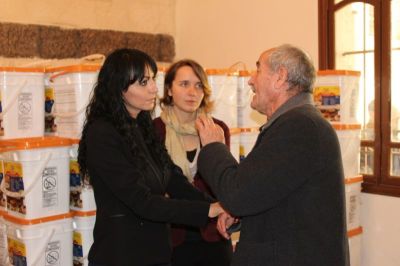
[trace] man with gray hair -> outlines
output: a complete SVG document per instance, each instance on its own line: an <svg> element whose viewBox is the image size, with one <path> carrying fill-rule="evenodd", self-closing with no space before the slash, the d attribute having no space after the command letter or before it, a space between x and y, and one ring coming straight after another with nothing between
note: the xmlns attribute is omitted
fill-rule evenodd
<svg viewBox="0 0 400 266"><path fill-rule="evenodd" d="M203 146L198 159L198 169L213 191L224 208L234 216L241 218L241 232L232 263L235 266L258 266L273 265L336 266L349 265L348 244L345 212L344 177L340 148L337 136L332 127L314 106L312 99L312 88L315 77L315 69L309 57L301 50L290 45L282 45L262 53L257 63L257 71L248 82L255 94L251 103L252 108L267 116L268 121L263 126L253 149L239 165L223 143L224 137L221 129L206 117L199 118L196 123ZM233 218L222 214L219 219L220 230L227 238L226 227L232 224Z"/></svg>

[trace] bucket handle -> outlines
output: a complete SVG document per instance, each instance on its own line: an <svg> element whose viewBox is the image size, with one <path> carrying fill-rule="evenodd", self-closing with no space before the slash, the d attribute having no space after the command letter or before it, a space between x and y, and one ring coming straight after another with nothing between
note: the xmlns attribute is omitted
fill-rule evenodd
<svg viewBox="0 0 400 266"><path fill-rule="evenodd" d="M36 172L33 176L33 181L30 186L26 187L22 192L12 192L10 191L5 188L5 178L3 178L3 179L0 186L0 190L6 195L10 197L19 198L23 197L29 193L38 181L42 175L43 172L45 167L48 163L51 158L51 152L46 152L48 153L45 153L44 159Z"/></svg>
<svg viewBox="0 0 400 266"><path fill-rule="evenodd" d="M56 113L58 112L53 113L53 116L61 118L69 118L77 116L81 114L86 108L86 106L85 106L79 110L75 112L63 113Z"/></svg>
<svg viewBox="0 0 400 266"><path fill-rule="evenodd" d="M13 105L15 102L22 89L26 86L27 82L27 81L25 78L24 80L20 86L16 89L9 102L4 107L2 111L1 113L0 111L0 118L2 118L8 111Z"/></svg>
<svg viewBox="0 0 400 266"><path fill-rule="evenodd" d="M44 253L46 249L47 244L51 241L50 240L53 236L56 230L55 229L57 228L53 227L48 231L42 246L39 248L40 252L38 252L33 260L32 266L33 265L37 265L38 261L40 258ZM22 239L23 239L21 233L20 229L16 229L17 238ZM31 238L23 238L27 240L32 239L36 239L33 237L29 237Z"/></svg>

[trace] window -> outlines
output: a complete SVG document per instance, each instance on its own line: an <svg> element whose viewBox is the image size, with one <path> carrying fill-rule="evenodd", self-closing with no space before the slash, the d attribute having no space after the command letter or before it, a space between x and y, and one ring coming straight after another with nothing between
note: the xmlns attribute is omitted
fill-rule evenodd
<svg viewBox="0 0 400 266"><path fill-rule="evenodd" d="M358 118L362 126L362 137L360 153L360 173L364 175L363 192L396 196L400 196L400 0L319 0L319 69L335 69L356 70L361 72Z"/></svg>

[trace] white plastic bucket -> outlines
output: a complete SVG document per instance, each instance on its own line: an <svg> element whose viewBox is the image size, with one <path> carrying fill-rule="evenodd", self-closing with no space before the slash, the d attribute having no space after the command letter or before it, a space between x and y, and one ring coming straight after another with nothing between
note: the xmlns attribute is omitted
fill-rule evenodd
<svg viewBox="0 0 400 266"><path fill-rule="evenodd" d="M225 70L207 69L206 71L208 78L209 83L212 90L211 99L214 103L214 108L211 113L213 117L214 117L225 122L229 128L234 128L238 127L237 112L237 89L238 83L237 76L234 75Z"/></svg>
<svg viewBox="0 0 400 266"><path fill-rule="evenodd" d="M90 212L74 212L73 226L74 230L73 235L73 265L81 265L88 266L88 259L87 259L90 248L93 242L93 231L95 223L96 217L96 211Z"/></svg>
<svg viewBox="0 0 400 266"><path fill-rule="evenodd" d="M164 87L165 71L166 70L165 67L160 67L159 65L156 79L156 85L158 90L157 94L157 98L154 112L153 114L153 118L159 117L161 113L160 99L163 98L164 91Z"/></svg>
<svg viewBox="0 0 400 266"><path fill-rule="evenodd" d="M356 177L346 178L345 181L345 188L346 210L346 221L348 230L352 230L357 228L361 226L360 216L361 217L360 211L361 209L361 184L363 179L362 176L354 176Z"/></svg>
<svg viewBox="0 0 400 266"><path fill-rule="evenodd" d="M51 216L69 212L69 152L70 140L56 137L44 137L40 138L35 138L3 141L0 145L0 156L3 161L4 177L0 186L2 192L6 195L7 207L7 213L26 219L35 219L41 217Z"/></svg>
<svg viewBox="0 0 400 266"><path fill-rule="evenodd" d="M355 176L359 174L359 170L360 160L359 161L360 146L361 138L360 140L361 128L361 124L332 124L335 130L338 137L340 146L345 176Z"/></svg>
<svg viewBox="0 0 400 266"><path fill-rule="evenodd" d="M348 231L349 250L350 254L350 265L353 266L361 266L361 248L362 234L363 230L361 226L352 230Z"/></svg>
<svg viewBox="0 0 400 266"><path fill-rule="evenodd" d="M335 123L353 124L358 122L357 114L359 99L359 83L360 73L359 71L337 70L326 70L322 71L318 71L313 93L316 106L329 121Z"/></svg>
<svg viewBox="0 0 400 266"><path fill-rule="evenodd" d="M242 128L256 127L260 127L265 124L267 119L266 116L261 114L257 111L251 108L251 102L254 94L251 88L248 84L250 77L251 73L248 71L239 71L238 84L238 94L237 98L238 110L238 126Z"/></svg>
<svg viewBox="0 0 400 266"><path fill-rule="evenodd" d="M55 116L55 123L57 127L56 131L58 136L76 139L80 138L83 125L85 118L85 111L90 99L94 86L96 82L100 66L96 65L76 65L74 66L61 67L48 70L56 73L51 76L51 84L54 89L54 98L55 98L53 115Z"/></svg>
<svg viewBox="0 0 400 266"><path fill-rule="evenodd" d="M44 103L44 69L36 68L26 68L4 67L0 67L0 139L11 139L27 137L40 137L44 135L44 111L43 107Z"/></svg>
<svg viewBox="0 0 400 266"><path fill-rule="evenodd" d="M32 220L25 220L7 215L5 217L7 228L8 259L11 265L47 265L72 265L72 214L61 215Z"/></svg>
<svg viewBox="0 0 400 266"><path fill-rule="evenodd" d="M6 265L8 251L7 253L7 235L5 221L3 216L6 214L0 210L0 264L1 266Z"/></svg>
<svg viewBox="0 0 400 266"><path fill-rule="evenodd" d="M84 211L84 212L96 210L96 206L93 189L89 183L89 179L83 179L80 173L79 165L77 160L78 154L79 140L72 140L73 143L70 149L70 210Z"/></svg>
<svg viewBox="0 0 400 266"><path fill-rule="evenodd" d="M259 134L259 129L258 127L255 127L251 128L241 128L240 139L240 160L243 160L250 152L253 148L256 142L257 138Z"/></svg>

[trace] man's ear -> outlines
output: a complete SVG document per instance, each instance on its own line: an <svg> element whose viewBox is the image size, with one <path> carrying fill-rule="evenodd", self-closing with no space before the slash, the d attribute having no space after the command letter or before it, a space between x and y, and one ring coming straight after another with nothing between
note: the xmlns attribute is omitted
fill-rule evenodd
<svg viewBox="0 0 400 266"><path fill-rule="evenodd" d="M287 69L283 67L279 67L279 68L277 72L278 76L277 83L281 86L286 82L288 77L288 73Z"/></svg>

